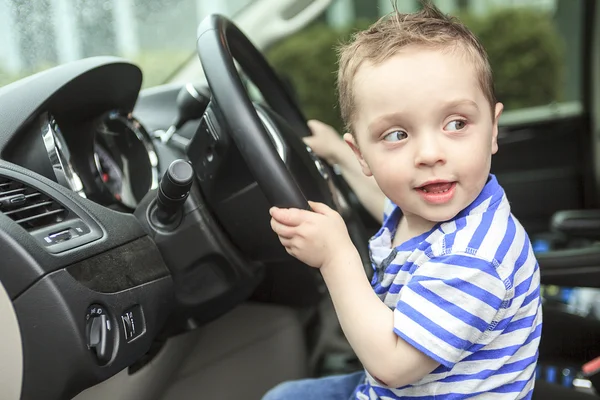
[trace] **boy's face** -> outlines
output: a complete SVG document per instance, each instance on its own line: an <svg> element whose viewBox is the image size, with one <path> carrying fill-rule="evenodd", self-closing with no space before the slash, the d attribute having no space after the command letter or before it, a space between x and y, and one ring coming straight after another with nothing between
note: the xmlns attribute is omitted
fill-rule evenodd
<svg viewBox="0 0 600 400"><path fill-rule="evenodd" d="M451 219L476 199L484 186L490 171L491 157L497 150L497 120L502 110L502 104L496 104L494 115L480 87L474 67L461 50L443 51L412 46L403 50L381 64L362 64L354 79L355 114L353 119L354 137L347 134L345 139L355 152L366 175L373 176L384 193L401 208L405 217L418 223L442 222Z"/></svg>

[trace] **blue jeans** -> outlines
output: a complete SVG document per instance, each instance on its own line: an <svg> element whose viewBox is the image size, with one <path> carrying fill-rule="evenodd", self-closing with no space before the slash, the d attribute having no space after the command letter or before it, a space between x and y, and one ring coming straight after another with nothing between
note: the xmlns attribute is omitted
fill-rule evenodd
<svg viewBox="0 0 600 400"><path fill-rule="evenodd" d="M332 400L350 400L355 390L363 381L366 374L362 371L346 375L339 375L315 379L309 379L285 382L272 389L264 396L262 400L311 400L315 399Z"/></svg>

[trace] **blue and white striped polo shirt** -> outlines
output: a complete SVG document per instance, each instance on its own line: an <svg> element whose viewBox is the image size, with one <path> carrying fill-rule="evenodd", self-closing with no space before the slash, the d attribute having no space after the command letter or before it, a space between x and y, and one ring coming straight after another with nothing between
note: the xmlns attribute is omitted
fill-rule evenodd
<svg viewBox="0 0 600 400"><path fill-rule="evenodd" d="M437 225L431 230L392 249L392 239L401 216L400 208L391 204L383 226L370 242L371 257L375 270L372 286L383 302L394 311L394 329L397 335L442 365L418 382L401 388L384 387L368 373L364 384L357 388L356 399L530 399L533 389L542 322L539 268L525 230L511 214L507 197L492 174L478 198L452 220Z"/></svg>

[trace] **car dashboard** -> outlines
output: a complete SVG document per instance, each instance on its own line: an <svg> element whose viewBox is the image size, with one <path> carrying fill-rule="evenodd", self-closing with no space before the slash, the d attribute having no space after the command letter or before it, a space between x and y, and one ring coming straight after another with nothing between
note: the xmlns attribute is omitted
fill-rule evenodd
<svg viewBox="0 0 600 400"><path fill-rule="evenodd" d="M159 338L180 333L192 317L198 324L218 317L247 297L261 278L260 266L247 262L239 253L203 203L201 193L193 185L178 232L166 232L150 227L146 216L154 203L161 172L178 154L157 147L142 118L137 119L134 113L143 78L139 68L121 59L110 57L96 57L71 63L31 76L0 89L0 252L3 258L0 268L0 279L13 303L21 333L24 365L21 399L67 399L126 368L138 368L151 357L151 346ZM140 115L152 115L150 108L140 111ZM165 128L171 121L162 117ZM171 115L175 104L164 115Z"/></svg>
<svg viewBox="0 0 600 400"><path fill-rule="evenodd" d="M2 150L2 159L22 166L70 188L74 192L100 204L125 211L134 209L149 190L158 187L158 158L151 138L141 122L133 116L131 99L102 98L103 91L132 91L137 94L141 80L139 70L137 77L122 64L119 73L129 80L118 87L107 87L98 93L98 89L71 81L47 98L29 117L32 122L26 123ZM115 73L106 68L102 68L112 82ZM92 90L96 92L97 100L80 101L90 97ZM39 97L32 89L32 97Z"/></svg>

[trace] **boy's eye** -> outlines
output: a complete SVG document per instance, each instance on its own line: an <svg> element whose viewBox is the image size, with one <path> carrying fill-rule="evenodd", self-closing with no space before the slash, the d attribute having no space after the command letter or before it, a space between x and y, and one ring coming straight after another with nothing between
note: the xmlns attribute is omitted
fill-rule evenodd
<svg viewBox="0 0 600 400"><path fill-rule="evenodd" d="M384 141L391 142L395 142L400 141L407 138L407 133L403 131L399 130L396 130L385 135L384 137Z"/></svg>
<svg viewBox="0 0 600 400"><path fill-rule="evenodd" d="M444 130L455 131L462 130L466 126L466 122L463 120L454 120L450 122L444 127Z"/></svg>

